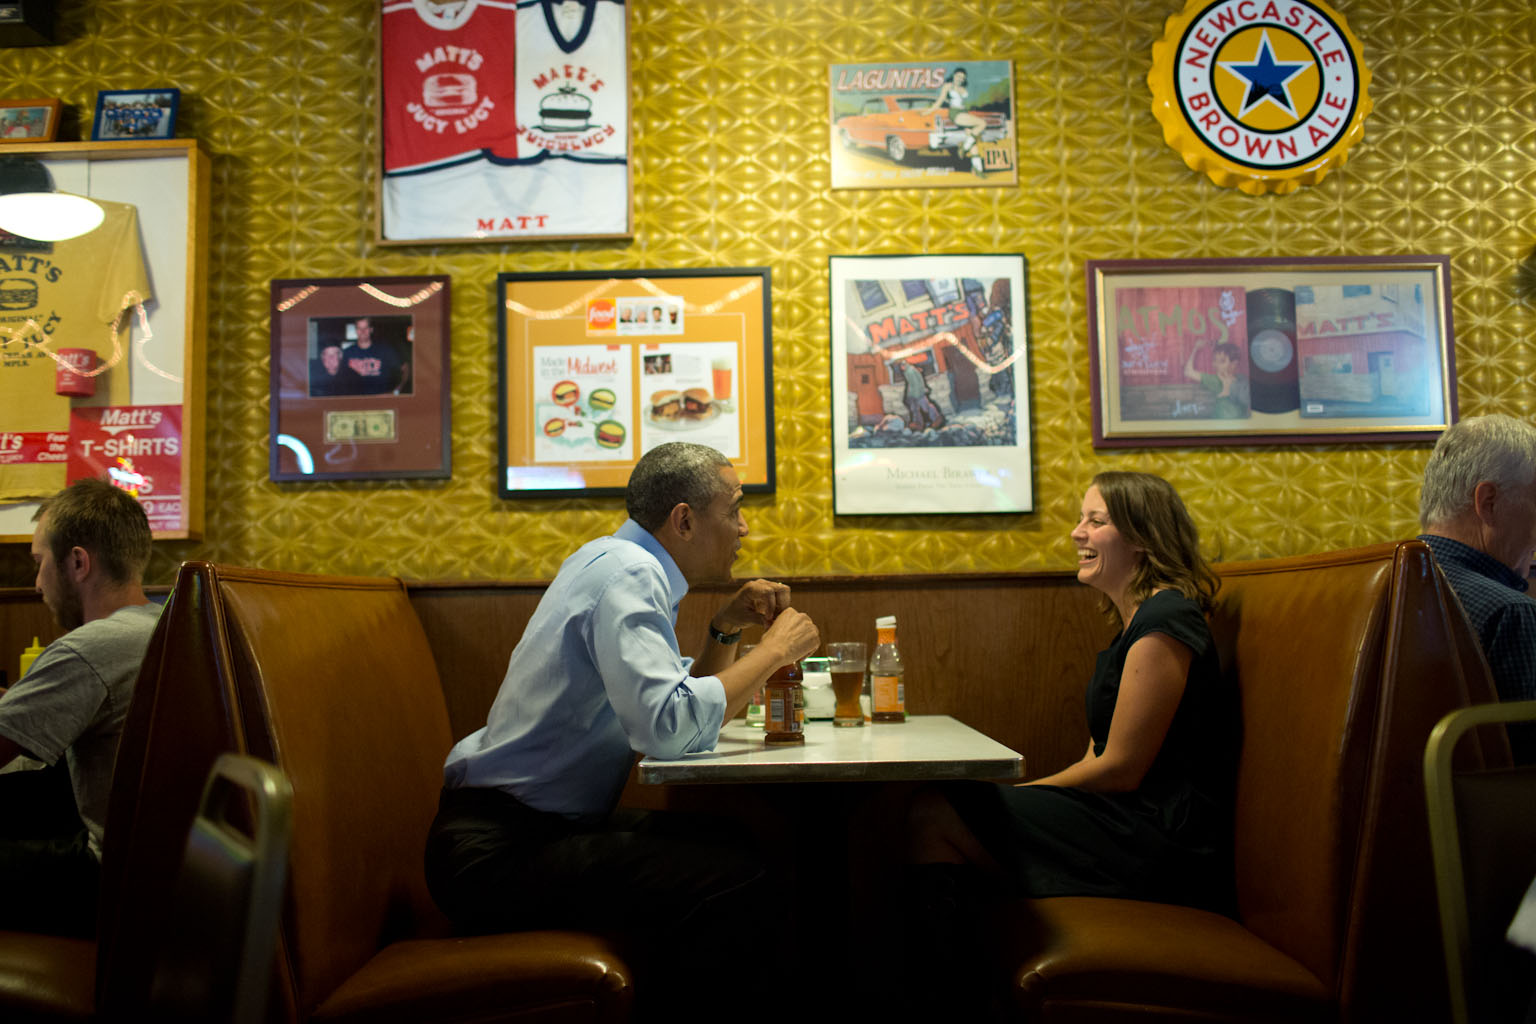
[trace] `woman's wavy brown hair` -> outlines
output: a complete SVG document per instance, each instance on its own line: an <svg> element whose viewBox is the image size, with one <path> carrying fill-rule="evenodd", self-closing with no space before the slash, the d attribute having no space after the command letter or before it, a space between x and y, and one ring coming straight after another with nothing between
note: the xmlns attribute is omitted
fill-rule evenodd
<svg viewBox="0 0 1536 1024"><path fill-rule="evenodd" d="M1129 585L1128 597L1138 605L1157 589L1172 588L1199 605L1202 611L1209 611L1221 582L1200 552L1198 530L1176 490L1165 480L1153 474L1125 471L1108 471L1097 474L1092 481L1103 497L1110 520L1127 541L1143 550L1144 556Z"/></svg>

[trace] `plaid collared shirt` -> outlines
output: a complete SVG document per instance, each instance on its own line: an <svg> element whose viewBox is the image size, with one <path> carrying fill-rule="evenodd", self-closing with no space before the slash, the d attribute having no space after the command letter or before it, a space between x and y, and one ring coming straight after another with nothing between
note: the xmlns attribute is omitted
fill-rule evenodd
<svg viewBox="0 0 1536 1024"><path fill-rule="evenodd" d="M1528 581L1484 552L1449 538L1425 534L1419 537L1427 544L1462 605L1473 630L1477 634L1501 699L1508 701L1536 699L1536 601L1527 595ZM1536 763L1536 729L1527 726L1511 729L1511 742L1517 762Z"/></svg>

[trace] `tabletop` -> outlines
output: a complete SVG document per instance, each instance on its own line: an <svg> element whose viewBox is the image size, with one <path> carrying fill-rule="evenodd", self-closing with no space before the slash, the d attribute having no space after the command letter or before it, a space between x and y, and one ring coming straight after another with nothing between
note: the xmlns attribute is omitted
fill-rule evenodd
<svg viewBox="0 0 1536 1024"><path fill-rule="evenodd" d="M938 779L1002 779L1023 776L1024 756L951 717L940 715L909 716L903 723L867 723L863 728L837 728L827 721L807 721L804 744L765 744L763 730L734 721L722 730L715 749L668 761L647 757L639 763L638 780L641 784L830 781L888 781Z"/></svg>

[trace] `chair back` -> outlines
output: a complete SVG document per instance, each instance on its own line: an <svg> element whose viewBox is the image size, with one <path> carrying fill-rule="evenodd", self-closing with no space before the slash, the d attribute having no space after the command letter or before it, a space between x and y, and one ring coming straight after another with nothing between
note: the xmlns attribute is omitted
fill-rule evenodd
<svg viewBox="0 0 1536 1024"><path fill-rule="evenodd" d="M1536 722L1536 701L1478 704L1450 713L1435 726L1424 749L1423 770L1447 983L1454 1024L1472 1021L1522 1019L1531 997L1529 969L1523 978L1517 973L1518 964L1529 963L1529 955L1511 948L1503 936L1536 873L1536 764L1485 770L1456 770L1457 745L1473 728L1496 723Z"/></svg>
<svg viewBox="0 0 1536 1024"><path fill-rule="evenodd" d="M283 774L267 763L244 755L224 754L217 759L204 786L198 813L189 831L171 910L172 938L160 952L151 997L155 1021L259 1024L264 1019L286 874L291 825L292 790Z"/></svg>

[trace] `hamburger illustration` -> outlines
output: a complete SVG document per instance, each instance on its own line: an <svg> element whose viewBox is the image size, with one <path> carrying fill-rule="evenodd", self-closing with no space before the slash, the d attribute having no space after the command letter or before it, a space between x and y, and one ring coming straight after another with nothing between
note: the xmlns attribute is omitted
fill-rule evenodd
<svg viewBox="0 0 1536 1024"><path fill-rule="evenodd" d="M597 425L595 435L596 443L601 447L612 449L618 448L623 445L627 432L625 427L619 422L612 420L607 420Z"/></svg>
<svg viewBox="0 0 1536 1024"><path fill-rule="evenodd" d="M580 393L580 387L573 381L565 380L555 384L552 390L552 397L555 402L563 406L572 406L578 400Z"/></svg>
<svg viewBox="0 0 1536 1024"><path fill-rule="evenodd" d="M543 430L546 435L552 437L556 437L563 434L565 427L565 421L559 418L551 418L544 423Z"/></svg>
<svg viewBox="0 0 1536 1024"><path fill-rule="evenodd" d="M683 408L683 396L679 391L667 389L655 392L651 397L652 415L653 419L661 419L674 420L680 418Z"/></svg>
<svg viewBox="0 0 1536 1024"><path fill-rule="evenodd" d="M588 402L594 413L613 409L616 403L616 396L612 390L605 388L600 388L593 391L588 398Z"/></svg>
<svg viewBox="0 0 1536 1024"><path fill-rule="evenodd" d="M711 395L705 388L690 388L683 393L683 416L692 419L697 419L705 416L711 411Z"/></svg>

